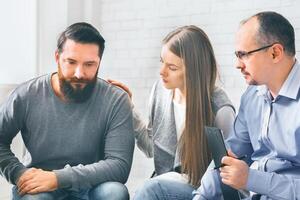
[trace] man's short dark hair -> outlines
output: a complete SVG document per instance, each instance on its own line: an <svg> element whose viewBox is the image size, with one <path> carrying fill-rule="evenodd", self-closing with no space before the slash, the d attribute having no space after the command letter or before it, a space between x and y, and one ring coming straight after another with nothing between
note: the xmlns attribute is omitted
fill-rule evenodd
<svg viewBox="0 0 300 200"><path fill-rule="evenodd" d="M75 23L69 26L66 30L61 33L58 39L57 44L57 49L60 54L63 50L64 45L67 39L69 39L79 43L86 44L94 44L98 45L99 49L99 54L98 54L101 60L104 51L105 45L105 41L97 29L90 24L85 22L78 22L80 23Z"/></svg>
<svg viewBox="0 0 300 200"><path fill-rule="evenodd" d="M251 18L256 17L259 23L258 37L257 40L260 43L264 43L261 45L268 45L277 42L283 45L285 51L288 55L293 56L295 55L295 35L293 26L290 23L287 19L278 13L270 11L264 11L266 12L262 12L258 13L251 17Z"/></svg>

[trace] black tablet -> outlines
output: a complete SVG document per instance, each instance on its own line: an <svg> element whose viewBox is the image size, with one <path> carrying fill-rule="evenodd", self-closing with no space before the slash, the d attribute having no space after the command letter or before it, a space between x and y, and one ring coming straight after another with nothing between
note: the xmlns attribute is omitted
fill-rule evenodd
<svg viewBox="0 0 300 200"><path fill-rule="evenodd" d="M222 164L221 161L223 157L228 155L227 152L224 141L222 131L219 129L215 127L205 127L205 131L207 140L208 142L208 146L212 154L212 157L215 164L215 168L219 168ZM239 200L241 199L238 190L235 189L225 184L220 181L221 188L223 195L224 200Z"/></svg>
<svg viewBox="0 0 300 200"><path fill-rule="evenodd" d="M205 130L206 135L208 143L208 146L212 154L212 157L214 161L216 169L217 168L221 166L221 161L223 157L228 155L227 152L224 141L222 132L220 129L213 127L206 127Z"/></svg>

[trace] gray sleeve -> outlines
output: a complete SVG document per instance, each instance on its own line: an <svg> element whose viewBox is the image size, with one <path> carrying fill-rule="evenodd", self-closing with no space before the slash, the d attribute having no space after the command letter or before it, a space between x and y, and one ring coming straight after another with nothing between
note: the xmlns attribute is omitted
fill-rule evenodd
<svg viewBox="0 0 300 200"><path fill-rule="evenodd" d="M70 188L77 191L82 189L86 189L107 181L113 181L123 183L127 181L131 167L134 147L134 142L131 104L127 95L123 95L120 99L118 99L111 114L107 132L105 133L104 142L104 159L94 163L85 165L80 164L72 167L68 165L63 169L58 170L54 170L58 178L58 182L59 188Z"/></svg>
<svg viewBox="0 0 300 200"><path fill-rule="evenodd" d="M147 157L153 157L153 142L152 137L153 133L152 122L152 111L153 101L154 95L155 85L154 85L150 94L148 109L148 123L146 123L135 109L133 109L133 121L134 133L137 143L137 145L141 151L143 151Z"/></svg>
<svg viewBox="0 0 300 200"><path fill-rule="evenodd" d="M147 157L153 157L153 143L151 135L152 135L152 124L150 123L145 123L137 111L133 110L133 118L134 134L136 139L137 145L140 150L144 152Z"/></svg>
<svg viewBox="0 0 300 200"><path fill-rule="evenodd" d="M215 121L215 126L223 131L223 134L225 140L228 136L233 127L233 125L235 117L235 113L234 109L230 106L222 106L224 107L220 108L216 114Z"/></svg>
<svg viewBox="0 0 300 200"><path fill-rule="evenodd" d="M0 169L1 173L10 183L15 184L20 176L22 175L26 168L18 159L11 150L10 147L13 139L16 135L21 129L25 110L24 106L21 105L21 100L17 94L14 92L0 105Z"/></svg>

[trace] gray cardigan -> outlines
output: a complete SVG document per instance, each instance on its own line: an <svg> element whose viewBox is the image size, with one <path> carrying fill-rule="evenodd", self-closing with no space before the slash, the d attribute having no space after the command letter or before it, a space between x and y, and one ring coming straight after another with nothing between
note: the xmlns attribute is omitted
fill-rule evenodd
<svg viewBox="0 0 300 200"><path fill-rule="evenodd" d="M136 138L138 147L149 157L154 157L155 174L159 175L170 171L174 171L174 167L179 165L179 159L177 153L177 139L173 105L173 91L163 87L161 81L158 81L153 87L149 103L149 120L147 124L143 122L137 112L134 112L134 120L135 138ZM219 88L216 88L213 94L212 103L212 109L217 117L222 109L223 111L223 119L219 119L220 123L216 124L217 119L216 117L215 124L217 127L222 129L222 127L218 127L218 124L224 124L220 126L232 127L235 115L234 108L231 102L223 90ZM227 134L228 130L224 133Z"/></svg>

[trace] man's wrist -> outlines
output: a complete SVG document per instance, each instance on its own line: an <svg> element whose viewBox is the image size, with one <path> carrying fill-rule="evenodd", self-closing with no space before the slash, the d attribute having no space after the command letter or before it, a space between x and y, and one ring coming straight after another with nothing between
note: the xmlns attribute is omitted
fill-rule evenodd
<svg viewBox="0 0 300 200"><path fill-rule="evenodd" d="M58 181L56 173L52 171L49 172L52 178L52 183L51 188L55 189L53 190L58 189Z"/></svg>
<svg viewBox="0 0 300 200"><path fill-rule="evenodd" d="M12 182L13 182L14 185L18 185L17 184L20 178L29 168L24 167L24 168L19 169L21 168L19 168L15 170L14 174L15 174Z"/></svg>
<svg viewBox="0 0 300 200"><path fill-rule="evenodd" d="M57 188L67 188L71 187L71 175L69 171L65 168L63 169L57 170L53 170L54 174L55 173L57 180Z"/></svg>

